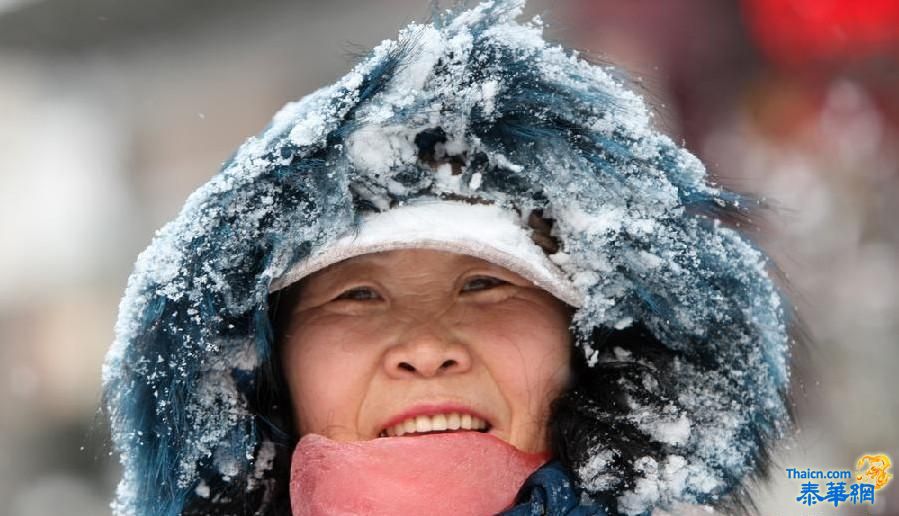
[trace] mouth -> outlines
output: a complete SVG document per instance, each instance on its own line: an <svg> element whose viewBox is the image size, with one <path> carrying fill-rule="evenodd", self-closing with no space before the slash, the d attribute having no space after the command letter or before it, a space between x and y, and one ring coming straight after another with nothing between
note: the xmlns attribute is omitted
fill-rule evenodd
<svg viewBox="0 0 899 516"><path fill-rule="evenodd" d="M492 427L486 420L469 414L451 412L449 413L409 417L383 428L378 435L379 438L423 435L438 433L448 433L474 431L488 434Z"/></svg>

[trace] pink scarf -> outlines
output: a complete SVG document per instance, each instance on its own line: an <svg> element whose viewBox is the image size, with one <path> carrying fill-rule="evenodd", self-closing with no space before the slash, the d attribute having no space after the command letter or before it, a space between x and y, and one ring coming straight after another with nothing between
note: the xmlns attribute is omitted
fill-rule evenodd
<svg viewBox="0 0 899 516"><path fill-rule="evenodd" d="M511 505L518 491L529 475L549 459L549 454L528 454L491 435L474 432L459 432L388 438L354 442L337 442L315 434L305 435L297 445L292 458L290 490L293 516L430 514L435 515L485 515L500 512Z"/></svg>

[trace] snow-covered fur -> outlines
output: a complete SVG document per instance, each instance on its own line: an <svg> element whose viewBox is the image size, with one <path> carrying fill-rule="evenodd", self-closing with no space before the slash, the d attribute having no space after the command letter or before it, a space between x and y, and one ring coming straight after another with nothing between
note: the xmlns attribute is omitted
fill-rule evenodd
<svg viewBox="0 0 899 516"><path fill-rule="evenodd" d="M789 382L788 312L769 274L770 262L742 233L723 223L749 215L750 199L708 184L702 163L652 127L651 115L640 98L615 78L613 69L585 62L577 53L544 42L540 19L519 23L523 0L484 2L468 10L442 14L429 25L411 24L393 41L385 41L340 81L285 106L259 136L249 139L214 178L191 195L179 216L159 231L148 249L139 256L121 304L115 339L104 364L106 403L124 470L114 506L116 514L271 513L284 495L283 482L271 469L290 454L289 440L270 415L272 366L277 357L269 314L269 285L293 264L355 228L365 210L386 210L414 197L479 198L519 211L541 210L561 248L551 256L586 298L573 317L579 386L555 403L554 446L581 488L598 499L611 500L610 513L639 514L677 503L719 504L764 464L769 443L784 431L789 420L784 394Z"/></svg>

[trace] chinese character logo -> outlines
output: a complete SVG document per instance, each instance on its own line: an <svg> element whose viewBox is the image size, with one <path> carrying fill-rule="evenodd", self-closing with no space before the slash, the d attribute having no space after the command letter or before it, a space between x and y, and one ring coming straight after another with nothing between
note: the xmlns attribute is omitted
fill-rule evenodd
<svg viewBox="0 0 899 516"><path fill-rule="evenodd" d="M796 499L797 501L808 506L813 505L824 499L819 493L819 484L810 482L808 483L802 483L800 495Z"/></svg>
<svg viewBox="0 0 899 516"><path fill-rule="evenodd" d="M856 480L866 483L874 485L874 490L878 490L884 487L890 480L894 476L888 471L891 466L890 458L884 454L879 454L875 455L864 455L858 459L856 469L861 471L857 472ZM865 469L865 464L869 466Z"/></svg>
<svg viewBox="0 0 899 516"><path fill-rule="evenodd" d="M866 454L858 459L855 474L849 470L819 470L808 468L786 468L787 478L803 480L799 493L795 501L808 507L818 504L831 505L835 508L848 505L875 504L875 492L887 485L894 475L889 471L892 465L890 458L885 454ZM854 476L856 483L848 483Z"/></svg>

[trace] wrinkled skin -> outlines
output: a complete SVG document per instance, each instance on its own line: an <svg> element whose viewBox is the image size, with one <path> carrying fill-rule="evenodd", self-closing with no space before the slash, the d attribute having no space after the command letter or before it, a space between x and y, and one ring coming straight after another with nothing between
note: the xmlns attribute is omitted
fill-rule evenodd
<svg viewBox="0 0 899 516"><path fill-rule="evenodd" d="M391 418L418 404L456 403L482 414L489 423L489 433L525 452L535 453L548 451L547 421L551 402L570 381L570 307L515 273L476 257L424 249L408 249L361 255L333 265L302 280L297 301L288 324L282 358L299 434L316 433L338 441L375 440Z"/></svg>

